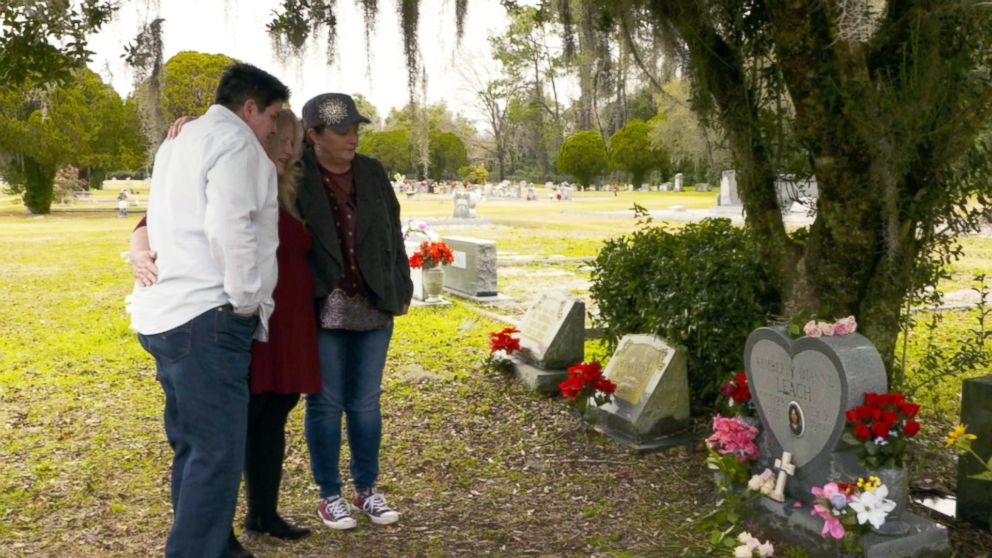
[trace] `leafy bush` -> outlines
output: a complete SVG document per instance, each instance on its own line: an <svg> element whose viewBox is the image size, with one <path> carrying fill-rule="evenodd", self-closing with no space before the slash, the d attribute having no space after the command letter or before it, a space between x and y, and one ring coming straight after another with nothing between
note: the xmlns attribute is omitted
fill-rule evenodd
<svg viewBox="0 0 992 558"><path fill-rule="evenodd" d="M625 333L653 333L687 349L689 379L695 405L712 403L728 373L742 369L744 344L751 330L763 325L776 310L777 298L759 264L754 242L745 230L733 227L728 219L707 219L674 232L662 227L650 227L650 217L633 234L606 241L593 265L591 295L598 305L606 342L612 351Z"/></svg>

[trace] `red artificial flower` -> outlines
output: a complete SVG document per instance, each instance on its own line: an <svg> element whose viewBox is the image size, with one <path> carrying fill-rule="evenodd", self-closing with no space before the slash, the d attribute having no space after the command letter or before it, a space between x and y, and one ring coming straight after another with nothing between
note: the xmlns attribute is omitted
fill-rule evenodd
<svg viewBox="0 0 992 558"><path fill-rule="evenodd" d="M737 391L737 386L734 380L728 380L720 389L720 394L726 397L731 397Z"/></svg>
<svg viewBox="0 0 992 558"><path fill-rule="evenodd" d="M899 405L902 413L905 417L910 418L915 417L921 407L917 404L911 403L906 403L904 402Z"/></svg>
<svg viewBox="0 0 992 558"><path fill-rule="evenodd" d="M854 427L854 432L857 437L862 440L868 440L871 433L868 427L863 423L857 423Z"/></svg>
<svg viewBox="0 0 992 558"><path fill-rule="evenodd" d="M887 438L890 430L891 430L891 424L886 422L876 422L871 425L871 430L873 434L877 437L882 438Z"/></svg>
<svg viewBox="0 0 992 558"><path fill-rule="evenodd" d="M881 421L883 416L883 411L879 408L872 408L870 418L874 421Z"/></svg>
<svg viewBox="0 0 992 558"><path fill-rule="evenodd" d="M420 252L416 252L411 256L409 258L409 264L411 268L421 268L424 262L422 254Z"/></svg>
<svg viewBox="0 0 992 558"><path fill-rule="evenodd" d="M879 395L874 393L866 393L864 396L864 403L866 406L873 407L877 405L879 399Z"/></svg>
<svg viewBox="0 0 992 558"><path fill-rule="evenodd" d="M890 393L890 403L892 404L899 405L905 402L905 395L901 393Z"/></svg>
<svg viewBox="0 0 992 558"><path fill-rule="evenodd" d="M898 414L894 411L883 411L883 416L882 421L888 423L896 423L899 419Z"/></svg>
<svg viewBox="0 0 992 558"><path fill-rule="evenodd" d="M903 430L903 434L908 437L914 436L920 431L920 425L917 421L909 420L905 424Z"/></svg>
<svg viewBox="0 0 992 558"><path fill-rule="evenodd" d="M872 414L871 409L867 406L863 405L856 408L858 417L862 421L870 419Z"/></svg>
<svg viewBox="0 0 992 558"><path fill-rule="evenodd" d="M858 423L861 418L859 415L857 408L846 411L845 415L847 419L850 423Z"/></svg>
<svg viewBox="0 0 992 558"><path fill-rule="evenodd" d="M593 389L597 390L607 395L612 395L615 391L617 386L613 382L608 379L603 378L593 383Z"/></svg>

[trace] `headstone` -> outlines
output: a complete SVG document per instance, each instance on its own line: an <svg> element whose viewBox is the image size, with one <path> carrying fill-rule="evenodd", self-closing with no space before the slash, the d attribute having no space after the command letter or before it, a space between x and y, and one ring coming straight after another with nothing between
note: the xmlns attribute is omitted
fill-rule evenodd
<svg viewBox="0 0 992 558"><path fill-rule="evenodd" d="M736 180L736 175L734 170L726 170L721 173L720 188L720 192L718 196L718 206L741 206L741 201L738 194Z"/></svg>
<svg viewBox="0 0 992 558"><path fill-rule="evenodd" d="M674 187L673 192L684 192L683 185L683 177L682 173L677 173L674 177Z"/></svg>
<svg viewBox="0 0 992 558"><path fill-rule="evenodd" d="M983 377L964 380L962 391L961 423L967 425L968 432L977 436L971 446L976 453L986 459L992 456L992 374ZM992 529L992 482L968 478L986 470L973 456L965 455L958 459L957 500L957 517L965 520L983 529Z"/></svg>
<svg viewBox="0 0 992 558"><path fill-rule="evenodd" d="M818 195L818 187L816 177L802 178L797 178L790 175L782 175L777 178L774 183L779 207L784 212L792 211L793 203L798 203L803 206L815 205Z"/></svg>
<svg viewBox="0 0 992 558"><path fill-rule="evenodd" d="M612 402L591 410L597 429L612 438L639 451L649 451L688 441L685 436L673 436L684 432L689 427L690 411L690 400L685 351L653 335L634 334L623 336L603 374L617 385Z"/></svg>
<svg viewBox="0 0 992 558"><path fill-rule="evenodd" d="M443 241L450 246L454 258L453 262L445 267L444 284L445 288L470 297L492 297L497 296L497 253L495 241L468 237L444 237Z"/></svg>
<svg viewBox="0 0 992 558"><path fill-rule="evenodd" d="M811 556L837 556L835 547L820 536L823 520L810 514L813 497L810 488L832 481L851 481L869 474L857 461L857 449L840 443L840 439L846 427L846 411L863 403L864 393L888 391L885 370L880 355L868 339L859 334L791 340L782 327L758 328L749 337L745 346L745 364L748 381L761 423L761 433L757 441L760 454L754 470L774 467L776 459L790 453L789 463L782 457L779 462L795 474L786 480L783 503L766 498L758 499L759 513L756 517L769 535L804 547ZM868 558L945 556L949 550L947 528L907 511L901 516L909 531L901 536L866 535L862 538L863 556Z"/></svg>
<svg viewBox="0 0 992 558"><path fill-rule="evenodd" d="M469 193L464 191L456 191L453 195L453 201L454 205L453 218L466 219L471 218L470 199Z"/></svg>
<svg viewBox="0 0 992 558"><path fill-rule="evenodd" d="M521 350L514 354L518 376L529 387L539 391L551 393L558 391L558 384L567 377L566 368L582 361L584 357L584 331L585 303L564 291L550 290L540 294L524 316L519 326Z"/></svg>

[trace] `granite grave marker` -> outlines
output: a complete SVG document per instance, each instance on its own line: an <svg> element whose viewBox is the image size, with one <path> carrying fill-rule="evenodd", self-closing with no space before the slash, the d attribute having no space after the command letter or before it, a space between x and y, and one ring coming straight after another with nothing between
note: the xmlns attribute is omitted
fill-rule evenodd
<svg viewBox="0 0 992 558"><path fill-rule="evenodd" d="M634 335L623 336L603 374L617 385L612 401L601 407L590 409L596 429L621 443L639 451L648 451L687 441L685 437L672 436L683 431L689 426L690 400L685 351L654 335Z"/></svg>

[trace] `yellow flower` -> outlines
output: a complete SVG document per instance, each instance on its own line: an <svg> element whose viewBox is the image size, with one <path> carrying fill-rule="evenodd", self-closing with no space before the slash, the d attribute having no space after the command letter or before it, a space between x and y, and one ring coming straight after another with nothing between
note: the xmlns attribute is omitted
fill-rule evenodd
<svg viewBox="0 0 992 558"><path fill-rule="evenodd" d="M955 429L948 433L946 440L946 447L950 447L956 445L958 441L962 437L967 440L973 440L977 439L977 436L973 434L967 433L967 426L959 423Z"/></svg>

